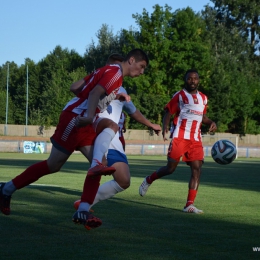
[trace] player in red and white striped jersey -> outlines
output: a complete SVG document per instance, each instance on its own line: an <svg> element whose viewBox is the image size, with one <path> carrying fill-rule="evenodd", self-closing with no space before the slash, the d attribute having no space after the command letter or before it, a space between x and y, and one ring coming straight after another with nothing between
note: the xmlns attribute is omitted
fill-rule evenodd
<svg viewBox="0 0 260 260"><path fill-rule="evenodd" d="M118 65L114 65L106 66L98 70L81 80L72 84L71 89L77 96L72 100L68 102L60 116L59 122L51 139L53 145L50 155L48 159L32 165L19 175L6 183L0 183L0 211L6 215L10 215L10 202L12 194L17 190L22 188L36 181L43 176L53 173L58 172L71 155L76 150L80 150L85 157L92 162L92 151L96 136L92 123L98 111L105 110L111 100L115 99L118 90L121 85L124 76L136 77L142 75L149 61L147 56L141 49L134 49L128 53L125 59ZM103 121L97 133L101 133L99 137L103 138L109 144L111 139L102 136L102 131L106 127L115 125L114 129L105 131L106 135L114 136L118 129L118 125L111 120L103 120ZM78 220L75 216L75 222L79 222L88 225L88 220L90 225L95 226L100 224L100 220L94 216L89 219L88 211L84 213L80 212ZM86 204L92 204L99 185L95 188L90 181L88 183L91 188L90 193L90 198L86 199ZM95 180L95 182L99 183L98 176ZM128 97L121 94L119 97ZM84 189L89 190L84 184ZM80 199L85 202L84 197ZM115 171L115 167L110 167ZM101 140L102 144L106 143ZM102 149L106 151L102 145ZM103 153L102 150L99 155Z"/></svg>
<svg viewBox="0 0 260 260"><path fill-rule="evenodd" d="M203 213L203 211L198 209L193 205L196 197L199 185L202 165L203 164L204 156L203 148L201 138L201 123L209 125L209 131L211 132L216 130L217 128L216 124L206 116L207 106L207 96L198 91L199 79L199 73L195 70L191 69L186 72L184 78L184 88L173 95L172 99L170 101L165 107L165 115L163 121L163 130L162 132L164 140L167 140L166 135L168 132L168 128L172 115L175 115L174 122L174 130L172 134L172 139L168 149L168 161L166 166L162 167L150 175L145 178L139 189L139 194L144 197L150 185L157 179L161 178L174 172L181 158L191 167L191 177L189 183L189 188L187 201L183 211L189 213Z"/></svg>

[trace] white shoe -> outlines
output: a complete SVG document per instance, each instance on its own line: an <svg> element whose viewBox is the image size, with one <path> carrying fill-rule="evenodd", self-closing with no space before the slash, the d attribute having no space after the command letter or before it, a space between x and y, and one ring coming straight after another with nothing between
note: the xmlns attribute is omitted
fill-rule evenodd
<svg viewBox="0 0 260 260"><path fill-rule="evenodd" d="M146 193L148 189L151 184L148 184L146 180L146 177L142 183L139 188L139 192L140 196L145 196Z"/></svg>
<svg viewBox="0 0 260 260"><path fill-rule="evenodd" d="M203 211L198 209L192 204L186 207L184 207L183 212L187 213L191 213L200 214L205 213Z"/></svg>

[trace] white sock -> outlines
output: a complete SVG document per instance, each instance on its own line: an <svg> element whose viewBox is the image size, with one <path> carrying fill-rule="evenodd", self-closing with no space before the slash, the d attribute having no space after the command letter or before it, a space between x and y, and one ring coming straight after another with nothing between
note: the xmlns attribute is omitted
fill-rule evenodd
<svg viewBox="0 0 260 260"><path fill-rule="evenodd" d="M3 194L9 196L10 196L16 191L16 187L14 186L13 181L8 181L10 182L5 183L3 190Z"/></svg>
<svg viewBox="0 0 260 260"><path fill-rule="evenodd" d="M93 159L91 165L91 168L97 165L97 164L96 160L97 160L100 162L102 162L102 159L104 155L107 151L111 142L115 135L115 133L112 129L108 128L105 128L97 137L95 141L93 153Z"/></svg>
<svg viewBox="0 0 260 260"><path fill-rule="evenodd" d="M100 201L108 199L112 197L116 194L125 190L121 187L119 185L115 180L111 180L101 185L99 188L94 201L91 207L93 206Z"/></svg>
<svg viewBox="0 0 260 260"><path fill-rule="evenodd" d="M90 204L86 202L81 202L79 205L79 207L77 211L88 211L89 213L90 208Z"/></svg>

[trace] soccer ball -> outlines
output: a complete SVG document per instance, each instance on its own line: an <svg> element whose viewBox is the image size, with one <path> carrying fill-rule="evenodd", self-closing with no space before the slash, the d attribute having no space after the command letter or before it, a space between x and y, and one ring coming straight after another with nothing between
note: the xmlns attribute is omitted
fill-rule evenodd
<svg viewBox="0 0 260 260"><path fill-rule="evenodd" d="M211 155L215 162L216 162L219 164L225 165L228 164L232 163L236 157L237 153L237 150L235 146L231 141L225 140L219 140L213 145L211 151Z"/></svg>

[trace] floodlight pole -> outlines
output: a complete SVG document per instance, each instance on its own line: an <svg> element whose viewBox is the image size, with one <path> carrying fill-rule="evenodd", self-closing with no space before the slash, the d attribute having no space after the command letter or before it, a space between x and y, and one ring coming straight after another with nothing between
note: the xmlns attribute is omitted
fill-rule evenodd
<svg viewBox="0 0 260 260"><path fill-rule="evenodd" d="M7 135L7 131L8 115L8 105L9 89L9 63L7 63L7 78L6 93L6 119L4 131L4 135Z"/></svg>
<svg viewBox="0 0 260 260"><path fill-rule="evenodd" d="M26 75L27 79L26 84L26 125L25 132L25 136L28 136L28 126L27 128L28 122L28 65L27 63L26 71Z"/></svg>

